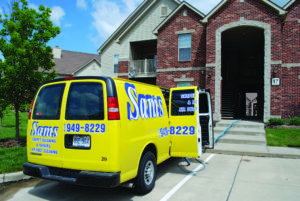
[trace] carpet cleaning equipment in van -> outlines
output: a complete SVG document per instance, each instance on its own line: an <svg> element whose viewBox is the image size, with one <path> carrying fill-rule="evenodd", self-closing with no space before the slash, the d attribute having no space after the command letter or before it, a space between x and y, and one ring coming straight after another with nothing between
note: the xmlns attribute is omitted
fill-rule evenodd
<svg viewBox="0 0 300 201"><path fill-rule="evenodd" d="M199 158L202 154L202 148L214 148L211 102L209 90L201 89L195 86L166 89L156 86L118 78L94 76L82 76L53 79L44 83L40 86L32 103L28 119L27 136L27 154L28 162L23 165L24 174L50 180L80 185L103 187L115 187L130 181L134 182L135 189L138 193L143 194L150 192L155 185L157 165L171 157L184 157Z"/></svg>

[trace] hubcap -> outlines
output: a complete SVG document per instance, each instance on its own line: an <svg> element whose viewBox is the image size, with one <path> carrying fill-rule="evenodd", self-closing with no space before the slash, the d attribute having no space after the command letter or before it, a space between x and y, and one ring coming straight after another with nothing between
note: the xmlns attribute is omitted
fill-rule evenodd
<svg viewBox="0 0 300 201"><path fill-rule="evenodd" d="M154 176L154 165L152 161L147 161L145 168L144 175L144 180L146 185L150 185L152 183Z"/></svg>

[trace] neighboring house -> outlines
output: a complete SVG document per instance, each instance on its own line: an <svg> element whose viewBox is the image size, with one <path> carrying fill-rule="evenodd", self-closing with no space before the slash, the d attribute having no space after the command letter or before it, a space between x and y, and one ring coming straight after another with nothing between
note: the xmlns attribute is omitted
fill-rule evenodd
<svg viewBox="0 0 300 201"><path fill-rule="evenodd" d="M246 118L245 99L247 93L257 93L257 100L256 107L258 120L266 121L271 117L289 118L300 114L300 0L290 0L284 7L280 7L269 0L223 0L209 13L205 15L197 8L184 1L172 0L145 0L100 47L98 51L101 55L101 66L106 75L114 76L154 84L168 88L193 85L210 89L212 98L215 121L224 118Z"/></svg>
<svg viewBox="0 0 300 201"><path fill-rule="evenodd" d="M54 67L57 73L60 77L65 76L99 76L103 75L100 62L101 62L101 56L97 54L92 54L77 52L63 50L62 51L60 47L54 47L53 49L53 53L54 57L55 67Z"/></svg>

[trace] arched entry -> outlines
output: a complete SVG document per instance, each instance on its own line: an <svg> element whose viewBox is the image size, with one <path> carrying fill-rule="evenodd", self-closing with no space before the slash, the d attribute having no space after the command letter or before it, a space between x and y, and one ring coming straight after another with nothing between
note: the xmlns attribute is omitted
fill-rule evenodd
<svg viewBox="0 0 300 201"><path fill-rule="evenodd" d="M222 118L243 119L256 119L263 120L264 94L264 29L248 26L243 26L241 27L236 27L222 32L221 40L221 68L222 84L221 101L222 107L221 106Z"/></svg>
<svg viewBox="0 0 300 201"><path fill-rule="evenodd" d="M221 91L222 83L221 85L222 79L221 73L222 59L221 46L222 37L222 33L228 30L239 27L248 27L259 28L263 30L264 36L264 77L263 102L264 100L263 107L263 121L266 122L270 117L270 80L271 58L271 28L270 24L268 24L261 22L241 19L241 21L234 22L224 25L217 30L216 31L216 47L215 45L216 50L215 77L215 107L214 116L215 120L221 120L222 116L221 111L221 100L222 96Z"/></svg>

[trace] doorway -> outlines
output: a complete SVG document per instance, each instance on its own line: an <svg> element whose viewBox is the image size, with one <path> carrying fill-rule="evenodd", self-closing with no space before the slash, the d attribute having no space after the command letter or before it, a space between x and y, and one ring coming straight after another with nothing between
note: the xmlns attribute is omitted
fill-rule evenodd
<svg viewBox="0 0 300 201"><path fill-rule="evenodd" d="M235 119L257 119L262 120L264 113L264 55L265 57L264 48L265 43L264 34L264 30L260 28L249 26L242 26L238 27L232 28L222 32L221 51L221 65L222 87L221 110L222 118ZM246 104L247 98L247 94L251 100L254 94L256 95L255 100L255 104L250 107L255 107L255 115L254 115L250 115L248 108L249 104ZM254 111L250 111L253 114Z"/></svg>

